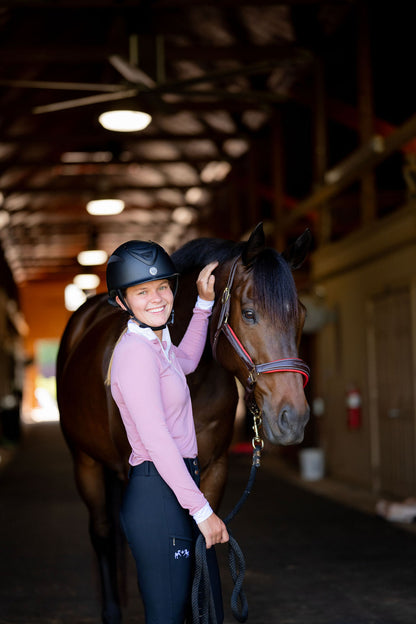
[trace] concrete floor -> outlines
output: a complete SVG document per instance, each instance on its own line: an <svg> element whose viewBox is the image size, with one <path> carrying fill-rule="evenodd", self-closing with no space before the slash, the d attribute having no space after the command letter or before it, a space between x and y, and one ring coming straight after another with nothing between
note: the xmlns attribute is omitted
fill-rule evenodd
<svg viewBox="0 0 416 624"><path fill-rule="evenodd" d="M244 585L249 607L248 624L413 624L416 617L416 536L411 532L377 517L371 496L337 485L326 479L316 482L303 482L297 473L286 468L272 455L265 453L250 496L230 527L244 554L247 568ZM0 470L0 624L98 624L100 620L95 567L87 533L87 513L78 497L73 483L71 462L57 423L42 423L25 428L22 443ZM232 453L227 491L219 514L225 518L244 490L250 469L250 455ZM124 612L124 622L131 624L143 624L143 614L135 583L134 568L128 558L128 602ZM222 574L227 624L234 622L229 606L232 584L227 562L226 546L217 549Z"/></svg>

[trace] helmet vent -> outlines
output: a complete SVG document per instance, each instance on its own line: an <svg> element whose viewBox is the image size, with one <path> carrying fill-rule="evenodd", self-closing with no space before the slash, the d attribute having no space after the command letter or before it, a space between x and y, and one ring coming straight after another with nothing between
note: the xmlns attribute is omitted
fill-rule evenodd
<svg viewBox="0 0 416 624"><path fill-rule="evenodd" d="M157 248L147 250L137 250L133 249L129 250L130 254L137 259L146 264L154 266L158 251Z"/></svg>

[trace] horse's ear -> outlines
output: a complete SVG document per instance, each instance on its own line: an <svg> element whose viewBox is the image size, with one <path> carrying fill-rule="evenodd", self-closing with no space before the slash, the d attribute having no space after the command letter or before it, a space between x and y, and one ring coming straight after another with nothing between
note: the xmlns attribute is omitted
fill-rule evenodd
<svg viewBox="0 0 416 624"><path fill-rule="evenodd" d="M250 265L253 260L258 254L265 246L265 237L263 229L263 224L261 221L256 227L251 234L246 244L243 249L242 254L242 260L244 265Z"/></svg>
<svg viewBox="0 0 416 624"><path fill-rule="evenodd" d="M311 246L312 240L312 235L308 227L285 252L281 254L288 263L292 269L297 269L302 265L308 254Z"/></svg>

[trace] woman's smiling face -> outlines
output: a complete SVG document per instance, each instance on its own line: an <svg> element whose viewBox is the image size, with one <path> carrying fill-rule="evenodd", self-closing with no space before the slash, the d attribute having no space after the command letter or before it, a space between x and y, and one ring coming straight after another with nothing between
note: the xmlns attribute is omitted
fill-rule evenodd
<svg viewBox="0 0 416 624"><path fill-rule="evenodd" d="M125 300L136 318L141 322L152 327L158 327L166 324L170 317L173 306L173 299L174 299L169 280L164 279L146 282L129 287L126 291Z"/></svg>

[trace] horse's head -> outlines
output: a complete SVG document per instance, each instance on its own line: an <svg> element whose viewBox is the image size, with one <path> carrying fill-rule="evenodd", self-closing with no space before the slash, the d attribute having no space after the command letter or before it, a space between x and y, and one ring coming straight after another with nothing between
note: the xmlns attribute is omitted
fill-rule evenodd
<svg viewBox="0 0 416 624"><path fill-rule="evenodd" d="M309 248L310 240L310 231L305 232L283 256L270 248L265 247L263 228L259 224L243 248L240 255L216 269L217 302L214 308L211 338L215 356L220 363L237 377L246 389L246 395L255 401L262 414L264 432L269 441L286 445L302 442L305 426L309 417L309 409L304 392L304 385L308 378L309 370L305 363L296 356L306 311L298 299L291 269L301 265Z"/></svg>

